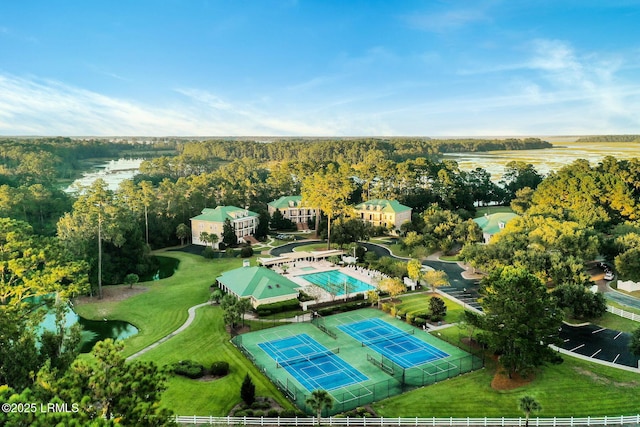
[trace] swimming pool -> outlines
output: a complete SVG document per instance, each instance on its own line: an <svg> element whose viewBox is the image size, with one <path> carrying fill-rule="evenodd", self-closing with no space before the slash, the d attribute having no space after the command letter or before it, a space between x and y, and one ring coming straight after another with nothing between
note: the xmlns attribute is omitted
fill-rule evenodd
<svg viewBox="0 0 640 427"><path fill-rule="evenodd" d="M347 275L337 270L330 270L332 271L327 271L303 275L299 276L311 283L322 288L328 292L337 296L344 295L346 290L349 294L361 292L364 292L375 289L375 287L353 277Z"/></svg>

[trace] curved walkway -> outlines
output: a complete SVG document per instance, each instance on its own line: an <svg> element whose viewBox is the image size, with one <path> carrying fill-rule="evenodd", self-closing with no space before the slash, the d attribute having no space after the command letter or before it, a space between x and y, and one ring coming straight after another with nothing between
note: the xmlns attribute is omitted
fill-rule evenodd
<svg viewBox="0 0 640 427"><path fill-rule="evenodd" d="M157 341L128 357L125 359L128 361L138 357L143 354L168 340L174 336L182 332L189 327L195 318L196 310L199 308L210 304L210 302L206 302L190 307L188 310L188 317L186 321L179 328Z"/></svg>

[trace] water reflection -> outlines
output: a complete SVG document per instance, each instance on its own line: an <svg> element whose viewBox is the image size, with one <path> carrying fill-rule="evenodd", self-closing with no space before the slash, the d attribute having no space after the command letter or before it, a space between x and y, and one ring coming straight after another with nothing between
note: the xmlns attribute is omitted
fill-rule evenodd
<svg viewBox="0 0 640 427"><path fill-rule="evenodd" d="M139 172L139 168L144 159L131 159L121 158L119 159L110 161L94 167L92 171L84 173L82 177L74 181L65 191L69 193L76 192L80 188L89 187L96 179L101 178L106 182L109 189L115 191L123 180L131 179Z"/></svg>
<svg viewBox="0 0 640 427"><path fill-rule="evenodd" d="M95 344L99 341L109 338L116 340L124 339L138 333L138 329L127 322L118 320L105 320L99 321L89 320L81 317L69 308L65 316L65 328L69 328L78 322L83 328L81 335L81 352L86 353L90 352ZM50 311L45 316L40 325L41 330L46 330L55 331L55 313Z"/></svg>

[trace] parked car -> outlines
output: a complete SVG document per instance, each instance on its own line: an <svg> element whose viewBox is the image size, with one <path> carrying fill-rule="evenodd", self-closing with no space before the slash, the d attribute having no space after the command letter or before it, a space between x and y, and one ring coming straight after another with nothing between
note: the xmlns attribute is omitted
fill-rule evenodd
<svg viewBox="0 0 640 427"><path fill-rule="evenodd" d="M606 270L604 276L604 280L610 281L614 279L614 275L613 271L609 270Z"/></svg>

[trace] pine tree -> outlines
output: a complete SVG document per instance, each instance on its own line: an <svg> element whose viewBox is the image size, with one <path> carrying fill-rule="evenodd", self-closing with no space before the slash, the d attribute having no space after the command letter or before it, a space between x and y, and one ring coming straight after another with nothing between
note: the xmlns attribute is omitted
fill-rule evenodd
<svg viewBox="0 0 640 427"><path fill-rule="evenodd" d="M248 374L246 374L242 384L240 392L241 398L247 405L251 405L255 400L255 386Z"/></svg>

